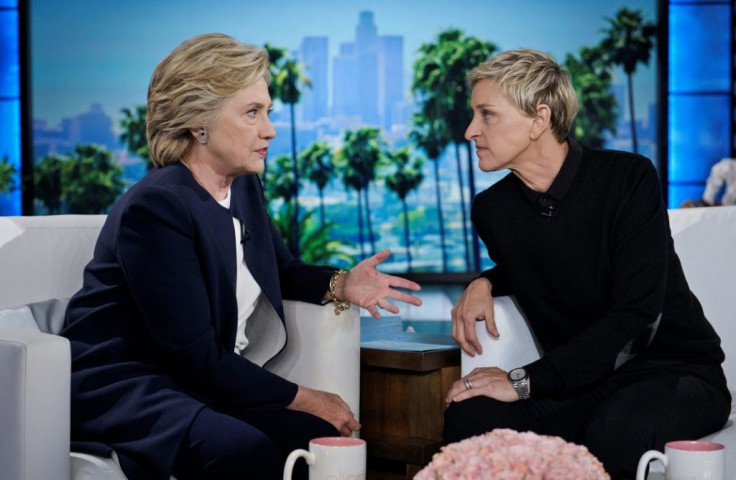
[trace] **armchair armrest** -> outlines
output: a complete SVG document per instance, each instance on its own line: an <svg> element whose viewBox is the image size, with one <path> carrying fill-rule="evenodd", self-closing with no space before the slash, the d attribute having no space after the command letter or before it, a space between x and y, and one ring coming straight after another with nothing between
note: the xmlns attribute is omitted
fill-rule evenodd
<svg viewBox="0 0 736 480"><path fill-rule="evenodd" d="M526 319L516 303L515 298L508 296L494 297L494 318L500 336L496 339L487 332L484 321L476 321L476 335L483 349L483 354L472 357L462 350L461 359L461 375L464 376L470 373L474 368L481 367L497 366L505 371L528 364L540 358L542 351L529 327Z"/></svg>
<svg viewBox="0 0 736 480"><path fill-rule="evenodd" d="M350 407L357 417L359 410L360 386L360 326L359 309L355 306L335 316L333 304L321 306L298 301L286 300L284 304L288 340L284 351L266 366L269 370L291 381L307 387L338 394Z"/></svg>
<svg viewBox="0 0 736 480"><path fill-rule="evenodd" d="M2 388L0 396L0 468L3 478L43 480L68 480L70 473L70 349L68 341L62 337L44 333L6 328L0 328L0 384Z"/></svg>

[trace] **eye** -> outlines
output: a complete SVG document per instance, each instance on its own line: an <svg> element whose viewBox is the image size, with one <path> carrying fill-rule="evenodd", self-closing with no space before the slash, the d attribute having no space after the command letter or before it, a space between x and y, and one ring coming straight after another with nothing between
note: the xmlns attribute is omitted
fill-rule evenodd
<svg viewBox="0 0 736 480"><path fill-rule="evenodd" d="M487 120L488 120L493 117L493 112L487 110L483 110L481 113L481 116L484 121Z"/></svg>
<svg viewBox="0 0 736 480"><path fill-rule="evenodd" d="M257 108L255 108L248 110L246 113L247 116L251 118L255 118L257 116L258 110Z"/></svg>

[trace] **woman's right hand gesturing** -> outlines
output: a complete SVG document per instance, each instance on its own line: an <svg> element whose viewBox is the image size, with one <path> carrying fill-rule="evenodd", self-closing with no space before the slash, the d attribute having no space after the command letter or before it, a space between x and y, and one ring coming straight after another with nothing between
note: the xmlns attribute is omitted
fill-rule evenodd
<svg viewBox="0 0 736 480"><path fill-rule="evenodd" d="M288 405L287 409L302 411L312 414L323 419L331 424L344 436L350 436L353 431L360 430L361 426L348 405L339 395L312 389L299 385L297 393L293 401Z"/></svg>
<svg viewBox="0 0 736 480"><path fill-rule="evenodd" d="M495 337L499 336L494 320L493 299L491 294L492 286L488 279L482 277L474 280L469 284L451 311L452 327L452 336L461 348L470 355L482 354L482 347L476 336L475 323L484 320L489 334Z"/></svg>

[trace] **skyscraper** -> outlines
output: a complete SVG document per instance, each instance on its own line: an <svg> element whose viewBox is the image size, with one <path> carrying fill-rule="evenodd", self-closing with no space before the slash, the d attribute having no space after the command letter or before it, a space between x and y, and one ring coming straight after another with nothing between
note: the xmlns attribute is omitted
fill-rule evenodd
<svg viewBox="0 0 736 480"><path fill-rule="evenodd" d="M359 117L362 123L390 128L392 110L395 104L403 100L403 38L399 36L379 36L374 21L373 12L363 11L359 16L355 40L341 43L339 54L335 58L333 64L333 114L338 117Z"/></svg>
<svg viewBox="0 0 736 480"><path fill-rule="evenodd" d="M397 110L397 106L404 101L403 45L403 36L382 36L379 43L380 47L379 54L380 64L379 69L381 76L379 79L379 104L381 108L382 125L386 130L390 130L392 125L400 119L394 118Z"/></svg>
<svg viewBox="0 0 736 480"><path fill-rule="evenodd" d="M338 118L343 117L351 117L359 115L359 106L358 108L359 95L357 79L358 73L358 63L355 53L355 42L342 42L340 45L340 51L333 61L333 109L333 115Z"/></svg>
<svg viewBox="0 0 736 480"><path fill-rule="evenodd" d="M301 111L300 120L307 122L313 122L328 115L328 38L324 36L310 36L303 38L299 51L299 58L305 69L304 75L311 81L311 88L304 88L299 106Z"/></svg>

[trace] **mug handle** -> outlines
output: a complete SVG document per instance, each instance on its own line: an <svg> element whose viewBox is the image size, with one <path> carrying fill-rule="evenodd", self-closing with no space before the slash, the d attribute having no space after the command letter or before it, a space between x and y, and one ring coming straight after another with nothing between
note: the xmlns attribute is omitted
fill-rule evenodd
<svg viewBox="0 0 736 480"><path fill-rule="evenodd" d="M315 455L306 450L300 449L296 449L290 453L286 460L284 469L283 480L291 480L292 475L292 471L295 463L300 457L304 458L308 465L313 465L315 460Z"/></svg>
<svg viewBox="0 0 736 480"><path fill-rule="evenodd" d="M651 450L644 453L640 459L637 469L636 480L646 480L645 476L649 462L653 460L659 460L667 469L667 457L662 453L656 450Z"/></svg>

